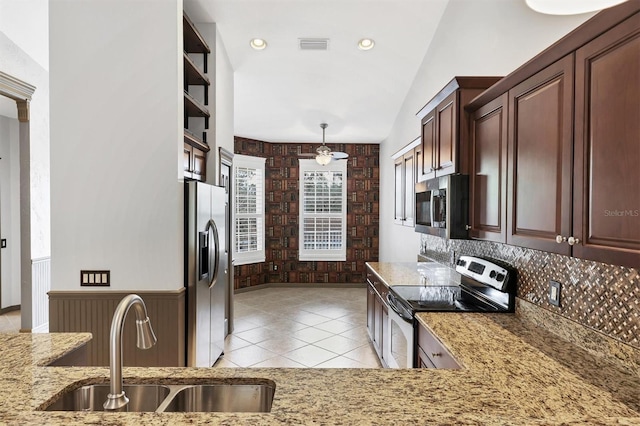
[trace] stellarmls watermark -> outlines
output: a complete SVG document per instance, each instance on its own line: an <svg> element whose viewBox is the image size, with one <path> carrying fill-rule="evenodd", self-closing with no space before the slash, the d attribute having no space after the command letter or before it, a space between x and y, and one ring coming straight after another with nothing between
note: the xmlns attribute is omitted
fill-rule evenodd
<svg viewBox="0 0 640 426"><path fill-rule="evenodd" d="M640 210L636 209L637 210L609 210L605 209L604 212L604 216L607 217L640 217Z"/></svg>

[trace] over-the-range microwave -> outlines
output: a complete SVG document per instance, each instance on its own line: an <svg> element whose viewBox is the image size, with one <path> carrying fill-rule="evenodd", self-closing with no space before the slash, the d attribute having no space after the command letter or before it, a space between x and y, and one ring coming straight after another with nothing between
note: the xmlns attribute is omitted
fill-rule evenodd
<svg viewBox="0 0 640 426"><path fill-rule="evenodd" d="M415 231L422 233L438 236L449 239L465 239L469 236L467 229L469 209L469 180L468 175L450 175L416 183L416 202Z"/></svg>

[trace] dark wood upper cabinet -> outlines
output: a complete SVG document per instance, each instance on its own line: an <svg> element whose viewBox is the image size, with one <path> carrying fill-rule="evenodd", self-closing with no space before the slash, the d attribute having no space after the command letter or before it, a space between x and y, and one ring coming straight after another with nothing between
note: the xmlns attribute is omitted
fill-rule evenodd
<svg viewBox="0 0 640 426"><path fill-rule="evenodd" d="M392 156L394 160L395 189L394 212L394 223L412 227L415 225L415 187L418 161L417 157L421 152L421 148L419 144L419 138L418 138Z"/></svg>
<svg viewBox="0 0 640 426"><path fill-rule="evenodd" d="M506 173L507 151L507 113L508 95L504 94L479 109L471 116L470 129L471 134L470 185L470 221L469 237L492 241L506 242L506 200L507 182Z"/></svg>
<svg viewBox="0 0 640 426"><path fill-rule="evenodd" d="M475 97L493 84L500 80L500 77L455 77L431 100L417 113L421 120L422 151L421 170L418 170L417 181L420 181L456 173L468 174L468 116L463 107Z"/></svg>
<svg viewBox="0 0 640 426"><path fill-rule="evenodd" d="M574 206L572 238L577 239L573 246L573 255L577 257L638 268L640 264L640 12L576 51L575 146Z"/></svg>
<svg viewBox="0 0 640 426"><path fill-rule="evenodd" d="M477 97L465 107L471 113L470 194L471 207L470 235L475 238L495 241L607 263L639 268L640 261L640 2L628 2L603 11Z"/></svg>
<svg viewBox="0 0 640 426"><path fill-rule="evenodd" d="M436 164L435 160L436 152L436 129L435 110L429 113L423 118L421 123L422 129L421 135L422 137L422 147L421 145L422 159L420 162L422 166L421 170L419 170L418 180L420 181L433 178L436 176Z"/></svg>
<svg viewBox="0 0 640 426"><path fill-rule="evenodd" d="M526 80L509 91L508 120L507 209L507 243L566 255L570 254L570 246L566 244L557 244L557 235L568 236L571 230L572 182L573 90L573 55L569 55Z"/></svg>

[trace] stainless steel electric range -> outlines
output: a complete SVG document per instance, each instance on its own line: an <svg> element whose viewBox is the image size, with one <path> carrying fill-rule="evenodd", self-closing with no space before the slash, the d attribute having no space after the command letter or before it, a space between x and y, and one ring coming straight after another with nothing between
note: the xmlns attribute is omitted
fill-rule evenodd
<svg viewBox="0 0 640 426"><path fill-rule="evenodd" d="M427 274L423 279L425 285L401 285L391 286L387 298L389 308L390 340L386 346L390 349L386 355L388 365L393 368L410 368L415 366L414 342L417 330L416 313L425 311L438 312L470 312L503 313L514 312L515 304L516 270L497 260L462 255L457 262L455 270L459 275L459 282L435 280Z"/></svg>

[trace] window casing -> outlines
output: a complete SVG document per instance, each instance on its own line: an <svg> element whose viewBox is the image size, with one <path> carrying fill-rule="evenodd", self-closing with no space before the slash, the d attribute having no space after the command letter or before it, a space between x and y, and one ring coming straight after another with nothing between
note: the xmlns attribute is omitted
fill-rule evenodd
<svg viewBox="0 0 640 426"><path fill-rule="evenodd" d="M265 261L264 239L264 219L265 205L264 201L265 181L265 159L261 158L234 154L233 165L234 178L233 182L234 206L233 226L234 244L233 257L235 265L254 263Z"/></svg>
<svg viewBox="0 0 640 426"><path fill-rule="evenodd" d="M299 160L300 168L300 187L299 191L300 209L299 232L299 261L346 261L346 190L347 178L346 161L332 161L328 166L321 166L314 160Z"/></svg>

